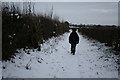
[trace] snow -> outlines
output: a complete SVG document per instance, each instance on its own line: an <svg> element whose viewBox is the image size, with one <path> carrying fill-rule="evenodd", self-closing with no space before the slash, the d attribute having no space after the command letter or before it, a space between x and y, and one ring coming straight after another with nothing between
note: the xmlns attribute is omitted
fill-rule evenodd
<svg viewBox="0 0 120 80"><path fill-rule="evenodd" d="M18 16L20 14L16 13L15 16Z"/></svg>
<svg viewBox="0 0 120 80"><path fill-rule="evenodd" d="M9 38L14 38L10 35L8 35Z"/></svg>
<svg viewBox="0 0 120 80"><path fill-rule="evenodd" d="M30 49L26 50L29 51L29 54L25 53L22 48L19 52L21 53L16 53L16 55L9 61L4 61L3 60L2 65L4 68L2 73L3 78L118 78L118 65L116 62L118 58L118 56L114 55L115 51L110 50L110 47L107 47L103 44L99 42L92 40L88 40L90 39L83 37L80 33L79 35L80 39L80 43L77 46L77 50L75 55L72 55L70 52L70 45L68 42L68 38L70 34L70 32L68 32L58 37L53 37L45 42L45 43L41 45L41 51L37 51L37 49L33 50L28 50Z"/></svg>
<svg viewBox="0 0 120 80"><path fill-rule="evenodd" d="M18 15L17 18L18 19L21 17Z"/></svg>
<svg viewBox="0 0 120 80"><path fill-rule="evenodd" d="M14 37L16 34L13 34Z"/></svg>
<svg viewBox="0 0 120 80"><path fill-rule="evenodd" d="M13 16L12 12L11 15L12 16Z"/></svg>

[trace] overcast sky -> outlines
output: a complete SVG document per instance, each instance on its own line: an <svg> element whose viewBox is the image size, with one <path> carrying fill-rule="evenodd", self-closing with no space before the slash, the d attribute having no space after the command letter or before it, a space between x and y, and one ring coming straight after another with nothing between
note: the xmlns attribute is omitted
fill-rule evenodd
<svg viewBox="0 0 120 80"><path fill-rule="evenodd" d="M116 2L48 2L46 3L42 2L39 2L35 3L35 10L37 13L42 12L44 13L50 11L52 7L53 4L53 10L54 14L59 16L61 20L62 19L66 20L71 23L82 24L109 24L107 25L111 24L109 25L113 24L118 25L118 3Z"/></svg>

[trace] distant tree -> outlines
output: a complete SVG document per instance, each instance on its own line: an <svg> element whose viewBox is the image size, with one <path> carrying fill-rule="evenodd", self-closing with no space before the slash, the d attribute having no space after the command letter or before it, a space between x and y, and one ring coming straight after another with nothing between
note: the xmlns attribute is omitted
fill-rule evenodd
<svg viewBox="0 0 120 80"><path fill-rule="evenodd" d="M64 22L68 25L69 25L69 22L67 21Z"/></svg>

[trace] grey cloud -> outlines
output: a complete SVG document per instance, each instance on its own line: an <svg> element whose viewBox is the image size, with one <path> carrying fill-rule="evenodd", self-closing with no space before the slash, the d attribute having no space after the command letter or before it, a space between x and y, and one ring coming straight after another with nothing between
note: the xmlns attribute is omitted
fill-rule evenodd
<svg viewBox="0 0 120 80"><path fill-rule="evenodd" d="M81 24L79 23L92 24L90 23L95 24L116 24L117 26L118 22L118 3L116 2L51 2L45 3L39 2L41 3L36 3L35 8L36 6L36 12L45 12L47 8L48 10L51 9L51 8L53 4L54 10L54 14L56 14L65 20L67 20L72 23L74 23Z"/></svg>

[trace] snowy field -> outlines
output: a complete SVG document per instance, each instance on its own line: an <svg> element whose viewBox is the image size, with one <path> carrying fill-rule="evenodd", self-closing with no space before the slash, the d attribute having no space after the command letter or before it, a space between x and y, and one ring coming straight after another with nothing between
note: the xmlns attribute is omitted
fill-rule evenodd
<svg viewBox="0 0 120 80"><path fill-rule="evenodd" d="M19 53L15 53L17 54L11 60L11 61L2 62L3 67L2 72L3 79L4 78L118 78L118 66L116 62L117 62L118 56L114 55L114 51L108 50L110 49L109 47L105 47L104 44L102 44L96 41L90 40L84 37L80 34L79 35L80 39L80 43L77 46L77 51L75 55L72 55L70 52L70 45L68 42L68 38L70 34L70 32L69 32L57 37L53 37L45 42L42 46L41 49L41 51L33 50L26 50L26 52L23 51L23 49L19 50ZM30 51L28 54L27 51Z"/></svg>

